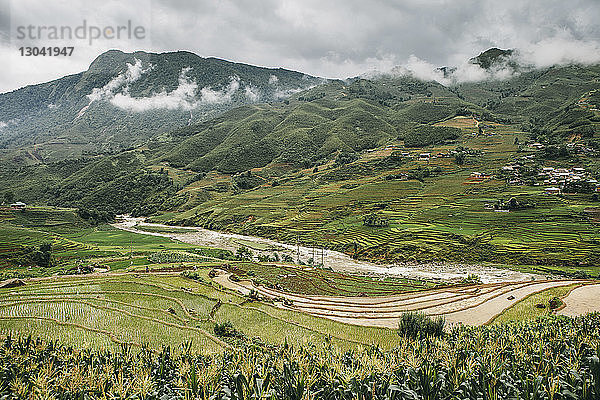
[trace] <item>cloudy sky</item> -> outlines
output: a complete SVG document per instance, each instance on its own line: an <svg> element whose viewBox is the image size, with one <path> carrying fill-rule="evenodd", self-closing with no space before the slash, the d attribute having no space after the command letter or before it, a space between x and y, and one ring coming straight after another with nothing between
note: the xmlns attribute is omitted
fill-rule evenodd
<svg viewBox="0 0 600 400"><path fill-rule="evenodd" d="M0 93L29 84L42 82L85 70L98 54L112 48L128 51L143 50L160 52L186 50L199 54L263 66L288 68L323 77L344 78L375 70L385 71L399 65L414 71L442 65L459 66L488 47L517 48L525 61L540 66L570 62L589 63L600 62L600 0L502 0L220 0L133 0L129 1L39 0L0 0L0 58L2 62ZM29 46L74 46L72 57L22 56L19 48ZM78 31L80 38L67 36L68 29L74 31L85 23L86 28ZM53 28L63 32L63 39L49 36ZM113 37L119 26L123 27L120 40ZM106 32L108 37L92 38L98 31Z"/></svg>

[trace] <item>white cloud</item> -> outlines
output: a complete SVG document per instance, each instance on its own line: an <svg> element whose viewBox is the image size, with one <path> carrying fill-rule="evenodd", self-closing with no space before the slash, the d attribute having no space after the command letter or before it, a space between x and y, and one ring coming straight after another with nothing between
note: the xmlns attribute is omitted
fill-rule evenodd
<svg viewBox="0 0 600 400"><path fill-rule="evenodd" d="M260 91L256 88L251 85L247 85L249 86L245 86L245 88L244 93L247 99L252 102L256 102L259 100L260 96Z"/></svg>
<svg viewBox="0 0 600 400"><path fill-rule="evenodd" d="M314 87L314 84L313 86L302 88L301 87L292 89L287 89L285 90L279 89L274 92L274 97L277 99L284 99L289 97L296 93L298 93L304 90Z"/></svg>
<svg viewBox="0 0 600 400"><path fill-rule="evenodd" d="M543 39L536 43L525 45L519 49L520 57L523 62L531 64L537 67L548 67L556 64L561 65L572 63L583 64L591 64L600 63L600 43L596 41L577 39L567 32L563 32L553 37Z"/></svg>
<svg viewBox="0 0 600 400"><path fill-rule="evenodd" d="M202 88L200 92L201 98L200 102L204 104L217 104L231 102L233 94L239 89L240 85L240 78L237 76L230 77L230 82L224 89L220 90L215 90L210 86Z"/></svg>
<svg viewBox="0 0 600 400"><path fill-rule="evenodd" d="M132 97L127 90L121 93L117 93L110 99L110 103L115 106L124 110L138 112L142 112L157 109L167 109L172 110L176 109L191 110L197 107L197 102L196 97L198 86L196 82L189 79L186 74L192 69L188 68L184 68L181 72L178 81L178 87L174 90L170 92L162 91L147 97Z"/></svg>
<svg viewBox="0 0 600 400"><path fill-rule="evenodd" d="M409 64L411 54L436 66L457 66L462 80L478 79L482 72L466 63L468 59L491 47L519 49L523 60L534 66L546 66L556 63L600 63L600 25L597 21L600 10L600 1L596 0L523 0L405 1L383 0L375 2L344 0L318 1L263 0L258 4L239 1L217 2L209 0L139 0L135 2L107 1L83 4L82 0L49 2L41 0L11 1L10 14L13 40L17 25L79 25L84 18L90 23L109 25L131 20L148 28L148 38L144 41L97 42L92 46L78 45L72 57L21 57L18 50L20 44L0 42L0 58L5 61L0 79L0 91L8 91L27 84L42 82L85 70L97 55L111 48L127 51L142 50L157 52L187 50L207 57L211 56L256 65L293 69L317 76L342 79L359 75L368 71L389 71L395 66ZM35 41L29 45L45 46L49 44ZM74 41L54 44L72 46ZM413 66L420 73L429 74Z"/></svg>
<svg viewBox="0 0 600 400"><path fill-rule="evenodd" d="M0 131L4 130L4 128L5 128L9 125L6 122L0 121Z"/></svg>
<svg viewBox="0 0 600 400"><path fill-rule="evenodd" d="M145 73L149 71L152 67L146 69L142 69L142 62L138 59L136 59L134 64L127 63L127 70L112 79L102 88L94 88L91 93L87 96L91 104L91 102L110 99L114 97L116 92L123 87L125 92L128 92L128 85L136 81Z"/></svg>
<svg viewBox="0 0 600 400"><path fill-rule="evenodd" d="M234 94L240 87L240 79L236 76L232 76L228 85L219 91L209 86L199 89L197 82L188 76L191 71L190 67L183 68L179 75L177 88L170 92L164 90L145 97L132 97L129 91L129 85L139 79L143 74L148 72L151 68L143 69L140 61L136 60L135 64L128 64L127 71L114 78L102 88L94 88L89 96L90 103L102 100L110 102L114 106L127 111L138 112L161 109L173 110L178 109L190 111L204 104L219 104L231 102ZM246 96L253 95L258 99L257 91L247 87ZM86 112L87 106L79 112L79 116Z"/></svg>
<svg viewBox="0 0 600 400"><path fill-rule="evenodd" d="M277 84L279 80L277 76L273 75L270 75L268 83L272 85L275 84Z"/></svg>

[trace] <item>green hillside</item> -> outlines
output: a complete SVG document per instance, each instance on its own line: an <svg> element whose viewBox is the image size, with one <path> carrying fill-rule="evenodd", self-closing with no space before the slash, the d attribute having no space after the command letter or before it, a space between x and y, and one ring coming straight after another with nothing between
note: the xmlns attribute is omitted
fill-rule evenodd
<svg viewBox="0 0 600 400"><path fill-rule="evenodd" d="M240 105L207 120L159 133L126 151L44 162L44 150L19 149L2 161L0 196L6 200L77 208L103 218L122 213L150 216L159 221L255 234L293 242L299 237L304 242L340 250L361 258L405 262L492 262L569 274L580 270L597 276L598 206L595 185L600 180L598 94L600 67L569 65L521 72L511 78L445 86L408 77L389 75L328 82L292 95L282 101ZM150 73L132 84L130 91L143 95L145 88L171 80L177 70L160 63L172 57L180 65L197 59L187 52L164 55L148 55L158 75L168 77L152 83ZM100 81L103 71L117 71L125 61L141 54L108 53L100 57L84 75ZM254 68L220 61L199 59L207 65L219 64L219 79ZM579 174L582 183L552 181L543 168L561 169L568 175ZM268 85L273 70L260 70L255 83ZM563 194L553 197L544 193L547 186L561 186ZM75 90L87 91L92 87L75 86ZM63 157L70 147L62 146Z"/></svg>
<svg viewBox="0 0 600 400"><path fill-rule="evenodd" d="M32 163L75 157L85 154L95 154L119 151L125 148L142 145L150 139L175 128L211 118L227 110L247 103L278 100L292 92L318 84L322 81L304 74L283 69L269 69L212 58L203 58L188 52L178 52L157 54L141 52L129 53L113 50L100 55L92 64L87 71L42 84L29 86L9 93L0 94L0 121L7 124L0 133L0 149L10 150L7 155L13 162ZM129 65L134 65L140 62L140 76L127 84L128 94L132 99L150 99L154 96L172 94L181 84L181 73L185 72L186 82L197 85L197 100L204 88L215 97L227 90L233 79L237 81L239 87L222 100L210 98L206 101L200 101L188 110L177 107L153 108L146 110L119 108L106 99L90 102L89 95L120 76L124 77ZM252 91L256 98L247 97L246 89ZM116 88L114 94L123 92L122 86Z"/></svg>

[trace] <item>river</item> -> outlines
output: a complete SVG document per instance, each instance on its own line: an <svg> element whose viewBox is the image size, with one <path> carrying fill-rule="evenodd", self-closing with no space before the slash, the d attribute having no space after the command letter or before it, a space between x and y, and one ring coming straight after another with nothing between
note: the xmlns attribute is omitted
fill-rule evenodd
<svg viewBox="0 0 600 400"><path fill-rule="evenodd" d="M413 265L377 264L365 261L356 260L345 254L337 251L316 249L309 247L283 243L260 237L214 231L196 227L175 227L167 225L145 222L143 218L138 218L127 216L119 216L119 221L112 226L126 231L149 235L166 237L186 243L202 246L225 249L235 252L238 248L244 245L252 249L255 254L261 253L270 254L276 251L279 255L286 254L291 255L295 261L299 255L300 259L305 263L314 256L315 263L323 262L324 266L339 272L357 273L374 276L391 276L439 281L457 281L471 274L477 274L483 283L491 283L521 281L526 281L543 278L542 276L520 272L502 268L472 264L417 264ZM145 226L165 229L176 228L187 232L148 232L137 228Z"/></svg>

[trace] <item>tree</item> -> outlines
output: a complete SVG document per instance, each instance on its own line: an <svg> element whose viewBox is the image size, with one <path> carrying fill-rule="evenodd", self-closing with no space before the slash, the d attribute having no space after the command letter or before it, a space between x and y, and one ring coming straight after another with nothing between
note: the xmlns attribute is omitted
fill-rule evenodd
<svg viewBox="0 0 600 400"><path fill-rule="evenodd" d="M335 160L335 164L338 165L343 165L356 161L359 157L357 153L349 151L341 151L337 156Z"/></svg>
<svg viewBox="0 0 600 400"><path fill-rule="evenodd" d="M454 159L457 165L463 165L465 161L466 157L464 152L459 152L455 154Z"/></svg>
<svg viewBox="0 0 600 400"><path fill-rule="evenodd" d="M363 220L363 224L366 226L375 227L384 227L389 225L389 221L384 216L376 214L377 213L373 213L366 215Z"/></svg>
<svg viewBox="0 0 600 400"><path fill-rule="evenodd" d="M52 243L42 243L37 250L33 252L32 257L32 261L37 265L41 267L47 268L52 266Z"/></svg>
<svg viewBox="0 0 600 400"><path fill-rule="evenodd" d="M13 202L14 200L14 194L12 191L8 191L4 193L4 198L5 202L9 204Z"/></svg>
<svg viewBox="0 0 600 400"><path fill-rule="evenodd" d="M253 257L253 252L248 248L244 246L242 246L236 250L236 258L239 260L247 261L251 261Z"/></svg>

